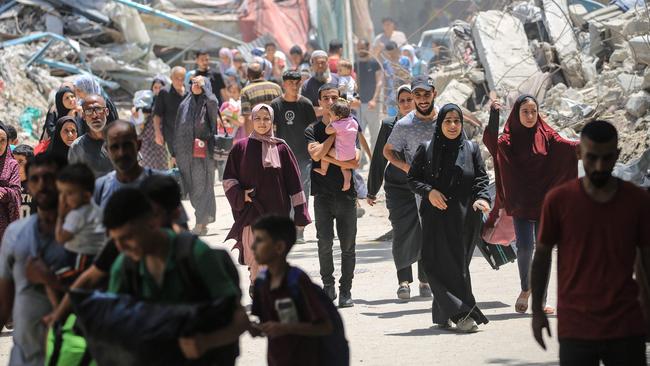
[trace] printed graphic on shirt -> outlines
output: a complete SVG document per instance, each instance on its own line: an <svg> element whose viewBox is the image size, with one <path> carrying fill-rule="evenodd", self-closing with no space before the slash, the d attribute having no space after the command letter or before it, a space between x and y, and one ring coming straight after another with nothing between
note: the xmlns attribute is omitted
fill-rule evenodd
<svg viewBox="0 0 650 366"><path fill-rule="evenodd" d="M293 125L295 117L296 116L294 111L292 110L288 110L285 112L285 116L286 124L289 125Z"/></svg>

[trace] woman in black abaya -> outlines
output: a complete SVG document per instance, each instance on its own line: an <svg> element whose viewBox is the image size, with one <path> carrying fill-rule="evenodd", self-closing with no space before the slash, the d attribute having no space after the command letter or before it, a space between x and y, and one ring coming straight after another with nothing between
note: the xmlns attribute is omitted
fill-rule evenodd
<svg viewBox="0 0 650 366"><path fill-rule="evenodd" d="M478 145L464 138L462 110L454 104L447 104L439 112L434 135L430 142L419 147L414 158L408 177L411 189L423 198L420 210L422 222L422 259L434 298L432 308L433 323L448 329L454 322L458 331L465 332L474 332L478 330L478 324L486 324L488 320L477 307L472 291L469 267L475 244L478 239L482 220L481 211L486 213L490 211L489 181Z"/></svg>

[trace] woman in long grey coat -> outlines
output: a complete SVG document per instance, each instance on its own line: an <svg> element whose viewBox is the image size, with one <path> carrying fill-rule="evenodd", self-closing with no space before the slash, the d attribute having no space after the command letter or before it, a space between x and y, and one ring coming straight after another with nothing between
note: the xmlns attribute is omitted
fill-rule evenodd
<svg viewBox="0 0 650 366"><path fill-rule="evenodd" d="M198 235L207 235L207 225L215 221L216 213L216 203L214 190L215 176L215 170L214 161L212 156L213 142L218 115L218 101L212 92L210 84L203 77L199 76L191 79L191 91L181 103L179 107L174 130L176 135L174 143L175 159L180 172L184 186L188 190L191 204L195 210L196 222L193 232Z"/></svg>

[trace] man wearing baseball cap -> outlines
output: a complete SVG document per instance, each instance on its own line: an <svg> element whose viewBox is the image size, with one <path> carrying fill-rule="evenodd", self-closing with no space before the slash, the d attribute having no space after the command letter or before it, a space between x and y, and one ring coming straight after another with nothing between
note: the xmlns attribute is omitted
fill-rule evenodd
<svg viewBox="0 0 650 366"><path fill-rule="evenodd" d="M416 109L406 115L396 123L383 150L383 154L390 163L408 174L415 152L420 144L431 140L435 129L435 120L437 116L437 109L434 105L434 100L436 93L433 80L427 76L418 76L410 83ZM420 262L418 262L420 282L420 296L431 297L431 289L425 280ZM402 293L410 292L409 281L404 281L399 277L398 297ZM416 202L419 208L421 198L416 195Z"/></svg>
<svg viewBox="0 0 650 366"><path fill-rule="evenodd" d="M285 140L295 155L300 171L303 189L307 196L309 195L311 182L310 178L311 168L311 158L307 150L307 145L305 142L305 129L312 123L316 122L317 118L312 103L305 97L299 94L302 83L302 74L298 71L285 71L282 76L284 93L281 96L274 99L270 104L274 111L274 117L275 135L280 138ZM297 243L304 243L303 232L303 228L297 228Z"/></svg>

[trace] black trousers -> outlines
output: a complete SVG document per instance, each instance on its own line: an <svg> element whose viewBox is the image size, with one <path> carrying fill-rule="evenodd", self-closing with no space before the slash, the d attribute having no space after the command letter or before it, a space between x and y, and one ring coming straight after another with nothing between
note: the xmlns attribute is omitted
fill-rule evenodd
<svg viewBox="0 0 650 366"><path fill-rule="evenodd" d="M593 340L559 339L560 349L560 366L599 366L601 360L605 366L646 366L646 354L645 337L641 336L631 337L607 340Z"/></svg>
<svg viewBox="0 0 650 366"><path fill-rule="evenodd" d="M333 253L334 224L336 221L336 228L341 250L341 268L340 291L346 292L351 290L356 258L355 250L357 229L356 198L341 194L320 194L315 196L314 203L315 223L317 232L319 261L321 278L324 286L330 286L335 284L334 272Z"/></svg>
<svg viewBox="0 0 650 366"><path fill-rule="evenodd" d="M408 265L410 266L397 270L398 284L404 282L413 283L413 273L412 269L413 265ZM418 263L418 280L424 283L428 283L425 270L424 265L420 259L417 263Z"/></svg>

